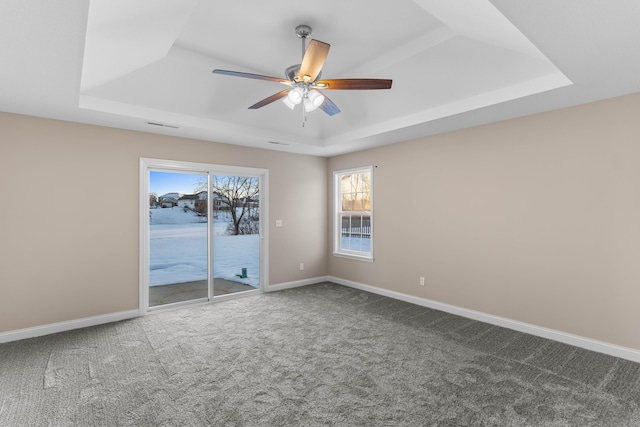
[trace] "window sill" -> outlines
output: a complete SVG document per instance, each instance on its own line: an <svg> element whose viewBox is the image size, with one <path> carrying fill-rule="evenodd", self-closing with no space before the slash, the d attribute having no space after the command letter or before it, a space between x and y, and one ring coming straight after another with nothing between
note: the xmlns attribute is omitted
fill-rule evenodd
<svg viewBox="0 0 640 427"><path fill-rule="evenodd" d="M374 258L373 257L350 254L339 252L333 252L333 256L337 257L350 259L368 262L374 262Z"/></svg>

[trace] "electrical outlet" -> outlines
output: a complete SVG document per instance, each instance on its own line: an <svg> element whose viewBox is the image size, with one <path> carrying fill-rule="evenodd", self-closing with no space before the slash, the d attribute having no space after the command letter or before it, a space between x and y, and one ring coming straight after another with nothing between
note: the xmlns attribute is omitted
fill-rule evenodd
<svg viewBox="0 0 640 427"><path fill-rule="evenodd" d="M419 283L421 286L425 286L425 279L424 277L420 277Z"/></svg>
<svg viewBox="0 0 640 427"><path fill-rule="evenodd" d="M304 269L304 263L300 263L299 266L300 271L303 271Z"/></svg>
<svg viewBox="0 0 640 427"><path fill-rule="evenodd" d="M281 219L276 219L275 222L275 226L278 227L283 227L283 220Z"/></svg>

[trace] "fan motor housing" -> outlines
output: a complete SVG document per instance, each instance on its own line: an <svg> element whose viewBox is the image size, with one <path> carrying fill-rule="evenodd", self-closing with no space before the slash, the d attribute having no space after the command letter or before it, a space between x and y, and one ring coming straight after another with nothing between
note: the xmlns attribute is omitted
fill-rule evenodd
<svg viewBox="0 0 640 427"><path fill-rule="evenodd" d="M285 77L291 81L294 81L294 77L297 75L299 70L300 70L301 64L297 64L289 66L285 70Z"/></svg>

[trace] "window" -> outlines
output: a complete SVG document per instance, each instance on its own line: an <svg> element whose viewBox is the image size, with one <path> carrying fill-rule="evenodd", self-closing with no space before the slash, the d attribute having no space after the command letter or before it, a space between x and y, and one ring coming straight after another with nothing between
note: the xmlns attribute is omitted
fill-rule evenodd
<svg viewBox="0 0 640 427"><path fill-rule="evenodd" d="M350 257L372 261L373 257L372 233L373 229L372 200L372 167L334 172L334 255Z"/></svg>

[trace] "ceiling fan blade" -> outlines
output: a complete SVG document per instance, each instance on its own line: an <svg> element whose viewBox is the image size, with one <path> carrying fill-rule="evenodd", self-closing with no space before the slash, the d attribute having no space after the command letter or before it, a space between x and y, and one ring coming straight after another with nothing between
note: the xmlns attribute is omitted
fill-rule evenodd
<svg viewBox="0 0 640 427"><path fill-rule="evenodd" d="M326 43L312 39L309 44L305 52L300 69L296 77L295 76L296 81L301 81L309 83L313 82L317 77L321 70L327 57L329 51L330 45Z"/></svg>
<svg viewBox="0 0 640 427"><path fill-rule="evenodd" d="M217 69L214 69L211 73L218 74L247 78L262 80L275 82L284 84L291 85L290 81L285 79L267 76L255 74L233 71Z"/></svg>
<svg viewBox="0 0 640 427"><path fill-rule="evenodd" d="M314 82L317 88L331 90L361 90L384 89L390 89L392 85L392 80L386 79L359 79L356 78L352 79L327 79Z"/></svg>
<svg viewBox="0 0 640 427"><path fill-rule="evenodd" d="M249 109L257 109L283 98L287 95L290 90L291 89L284 89L284 90L277 93L268 97L249 107Z"/></svg>
<svg viewBox="0 0 640 427"><path fill-rule="evenodd" d="M325 98L323 102L319 107L320 109L330 116L332 116L341 112L339 108L325 95L323 94Z"/></svg>

